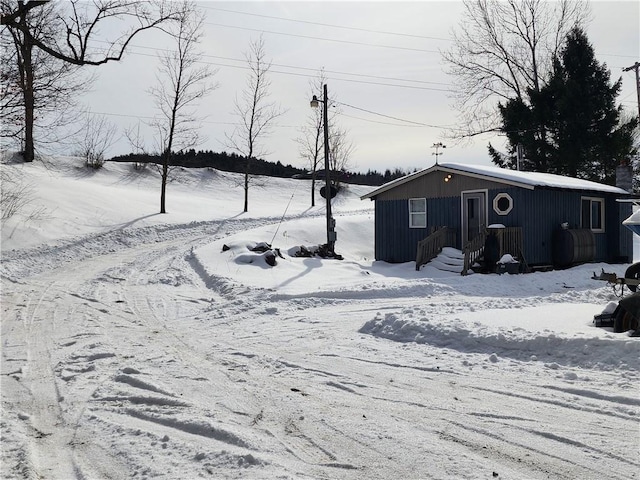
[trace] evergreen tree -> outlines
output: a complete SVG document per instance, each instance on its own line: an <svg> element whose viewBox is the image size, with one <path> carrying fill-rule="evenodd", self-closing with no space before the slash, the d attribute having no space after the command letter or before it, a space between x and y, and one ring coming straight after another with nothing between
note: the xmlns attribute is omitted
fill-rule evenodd
<svg viewBox="0 0 640 480"><path fill-rule="evenodd" d="M500 107L504 130L509 141L509 154L506 158L489 145L489 152L495 164L514 168L516 160L513 156L518 144L522 144L526 159L522 169L567 175L615 185L615 167L635 153L633 133L638 124L638 118L621 121L622 107L615 104L621 85L621 78L612 85L606 64L600 64L595 58L594 51L585 34L580 28L575 27L569 34L560 56L554 60L554 69L548 83L538 92L528 90L529 106L519 99L511 100Z"/></svg>

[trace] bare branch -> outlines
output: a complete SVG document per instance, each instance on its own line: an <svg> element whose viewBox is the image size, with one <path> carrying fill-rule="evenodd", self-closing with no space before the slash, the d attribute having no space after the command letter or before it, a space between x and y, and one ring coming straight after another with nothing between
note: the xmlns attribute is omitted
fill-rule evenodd
<svg viewBox="0 0 640 480"><path fill-rule="evenodd" d="M204 15L193 3L186 1L182 4L180 17L170 32L176 41L176 49L159 55L160 67L157 76L158 84L148 90L154 99L159 116L149 123L156 132L156 142L162 157L162 180L160 213L166 213L165 200L166 185L168 178L172 152L196 146L201 140L199 134L202 118L197 115L198 102L218 86L210 81L215 72L209 65L199 62L198 44L202 37L202 27Z"/></svg>
<svg viewBox="0 0 640 480"><path fill-rule="evenodd" d="M19 30L30 43L50 55L63 61L76 65L100 65L108 62L120 60L131 40L139 34L149 29L158 28L165 23L178 20L180 15L180 4L167 0L95 0L91 2L72 0L66 5L69 10L67 15L60 14L58 18L64 41L59 42L49 37L41 35L21 20L29 13L45 7L51 2L40 1L14 2L8 0L2 0L2 24L12 29ZM92 45L99 25L106 31L111 27L119 28L123 22L130 24L119 36L107 40L110 46L106 53Z"/></svg>
<svg viewBox="0 0 640 480"><path fill-rule="evenodd" d="M480 131L490 131L499 126L498 102L514 98L526 100L528 88L537 92L548 80L552 71L552 61L566 37L569 30L576 24L586 21L589 6L584 2L565 0L550 2L539 0L464 0L465 12L459 30L452 32L453 48L441 53L448 67L448 73L454 76L456 85L455 105L460 113L461 131L474 134Z"/></svg>
<svg viewBox="0 0 640 480"><path fill-rule="evenodd" d="M77 155L86 160L86 166L91 167L96 169L102 167L105 161L105 154L110 147L115 143L117 130L116 125L111 122L103 115L95 115L90 112L86 113L82 135L76 139Z"/></svg>
<svg viewBox="0 0 640 480"><path fill-rule="evenodd" d="M250 72L248 76L246 85L239 98L235 99L235 112L241 125L234 130L232 134L227 136L229 146L240 153L245 158L245 170L244 189L245 193L244 206L244 211L248 212L248 194L250 179L250 167L252 159L266 155L261 142L263 138L269 135L273 122L286 112L277 103L269 101L270 80L268 76L271 64L266 57L265 44L262 35L259 39L251 42L249 52L245 55Z"/></svg>

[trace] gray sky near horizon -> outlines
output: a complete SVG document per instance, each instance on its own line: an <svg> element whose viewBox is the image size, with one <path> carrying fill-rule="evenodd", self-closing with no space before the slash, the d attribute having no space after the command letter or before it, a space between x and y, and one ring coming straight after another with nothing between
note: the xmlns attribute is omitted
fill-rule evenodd
<svg viewBox="0 0 640 480"><path fill-rule="evenodd" d="M483 135L463 144L455 144L446 138L447 130L457 122L450 94L454 80L445 74L440 52L451 47L451 30L458 27L463 9L460 1L367 2L281 2L199 1L207 15L201 47L202 59L218 70L213 80L219 85L198 107L198 115L206 116L200 133L207 140L195 149L231 152L226 137L235 128L234 100L245 85L247 73L245 57L251 40L263 34L268 58L272 61L271 77L271 99L286 109L265 141L266 159L305 168L294 140L309 113L309 80L322 67L327 73L330 99L335 96L342 105L338 120L355 146L350 169L355 171L426 168L434 163L432 144L440 141L448 145L439 161L490 165L486 147L489 142L501 150L505 145L501 136ZM93 89L82 100L93 113L106 115L120 130L140 124L150 149L152 145L151 131L143 122L157 114L152 97L146 91L157 82L155 48L171 48L171 41L157 33L146 33L135 39L124 61L99 67ZM634 72L621 71L640 59L640 1L601 1L591 3L591 21L585 28L599 61L607 63L613 82L622 76L623 88L618 100L630 114L638 114ZM123 136L108 152L108 156L129 153L131 148Z"/></svg>

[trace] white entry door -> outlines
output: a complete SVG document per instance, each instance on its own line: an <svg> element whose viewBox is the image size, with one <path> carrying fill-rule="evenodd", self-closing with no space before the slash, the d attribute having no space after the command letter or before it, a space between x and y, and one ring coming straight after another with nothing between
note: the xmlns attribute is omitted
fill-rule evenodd
<svg viewBox="0 0 640 480"><path fill-rule="evenodd" d="M482 230L486 226L487 206L486 202L487 194L485 191L478 191L474 192L462 192L462 247L463 249L467 242L473 240Z"/></svg>

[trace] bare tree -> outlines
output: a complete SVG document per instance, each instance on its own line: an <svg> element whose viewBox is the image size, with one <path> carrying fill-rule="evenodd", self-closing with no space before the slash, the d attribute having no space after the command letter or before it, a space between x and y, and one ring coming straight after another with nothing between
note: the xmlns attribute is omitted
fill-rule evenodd
<svg viewBox="0 0 640 480"><path fill-rule="evenodd" d="M351 157L355 149L354 143L348 139L348 131L338 126L330 127L329 144L330 153L329 157L330 165L330 169L334 174L334 183L337 189L340 185L341 173L347 171L351 166Z"/></svg>
<svg viewBox="0 0 640 480"><path fill-rule="evenodd" d="M19 177L4 169L0 169L0 220L5 220L24 210L29 204L34 197L33 187L25 182Z"/></svg>
<svg viewBox="0 0 640 480"><path fill-rule="evenodd" d="M125 128L124 134L133 150L134 155L138 157L134 163L134 170L144 170L148 164L147 158L153 154L148 151L144 136L140 130L141 124L139 120L135 127L131 126Z"/></svg>
<svg viewBox="0 0 640 480"><path fill-rule="evenodd" d="M184 2L181 13L174 30L170 31L176 42L176 49L163 53L160 57L160 68L157 76L158 84L149 90L161 115L150 123L158 134L156 139L162 162L161 175L162 181L161 188L160 213L166 213L166 189L172 152L196 146L200 143L199 129L202 119L196 115L197 102L217 87L209 81L215 73L207 64L199 64L199 53L196 48L202 37L203 13L190 2Z"/></svg>
<svg viewBox="0 0 640 480"><path fill-rule="evenodd" d="M38 138L38 144L58 140L58 130L76 120L77 116L73 111L80 94L91 86L93 78L80 72L79 67L55 58L40 50L19 29L3 28L0 37L2 45L2 93L0 97L0 116L4 125L2 136L20 144L25 160L32 160L36 147L34 137ZM50 3L36 10L31 11L22 18L20 22L29 24L32 31L40 37L51 37L59 27L57 3Z"/></svg>
<svg viewBox="0 0 640 480"><path fill-rule="evenodd" d="M0 222L4 223L4 221L14 216L21 216L20 222L25 224L31 220L45 218L46 210L44 207L31 207L36 191L35 186L27 180L28 174L20 169L8 168L7 163L16 163L18 155L13 154L11 158L0 158ZM8 152L3 152L0 157L5 157Z"/></svg>
<svg viewBox="0 0 640 480"><path fill-rule="evenodd" d="M449 73L455 77L455 102L460 114L462 129L456 136L461 137L494 130L499 126L498 102L514 98L527 101L527 88L538 92L548 79L552 71L552 62L572 27L585 21L588 15L588 3L579 1L563 0L552 2L540 0L464 0L465 13L458 30L453 32L453 45L451 49L442 53Z"/></svg>
<svg viewBox="0 0 640 480"><path fill-rule="evenodd" d="M23 100L19 83L19 74L17 70L17 52L14 47L13 38L3 30L0 34L0 121L2 125L2 129L0 129L0 136L4 143L14 141L17 143L21 137L23 113L24 109L23 104Z"/></svg>
<svg viewBox="0 0 640 480"><path fill-rule="evenodd" d="M315 184L318 172L324 160L324 129L323 108L311 108L304 126L300 129L301 135L295 140L298 145L300 156L306 161L312 177L311 188L311 206L315 206ZM353 144L348 139L348 132L339 126L340 102L332 95L328 104L329 146L329 167L331 171L336 172L334 183L339 186L339 172L349 168L350 158L354 148ZM317 76L309 80L309 99L319 95L323 90L327 80L324 70L320 70Z"/></svg>
<svg viewBox="0 0 640 480"><path fill-rule="evenodd" d="M24 160L28 162L35 158L33 128L37 109L33 93L35 70L47 55L69 65L97 65L120 60L127 46L136 35L148 29L158 27L169 21L177 19L176 3L166 0L135 1L131 0L96 0L89 2L74 0L64 3L35 0L26 1L0 0L2 31L8 30L15 41L16 57L20 65L24 110ZM116 32L111 37L104 32ZM57 85L67 85L59 80Z"/></svg>
<svg viewBox="0 0 640 480"><path fill-rule="evenodd" d="M117 130L116 126L103 115L96 115L88 111L85 115L84 127L76 140L77 155L85 160L86 166L97 169L103 167L105 160L105 153L113 144L117 140L116 137Z"/></svg>
<svg viewBox="0 0 640 480"><path fill-rule="evenodd" d="M317 176L317 170L323 158L324 147L323 134L323 109L317 108L310 109L304 126L300 129L300 136L294 140L298 144L299 154L306 163L307 167L311 173L311 207L315 206L315 184ZM309 80L309 91L308 98L310 99L321 92L326 81L326 75L324 70L320 70L317 76Z"/></svg>
<svg viewBox="0 0 640 480"><path fill-rule="evenodd" d="M244 177L244 212L248 212L248 197L250 181L251 163L257 157L266 155L266 151L262 148L261 142L269 133L274 120L286 112L277 103L269 101L269 92L271 83L268 77L271 64L266 58L265 45L262 35L258 40L251 41L249 51L245 56L250 71L245 88L240 97L235 100L235 112L240 121L240 125L227 137L231 148L239 152L243 157L245 162Z"/></svg>

